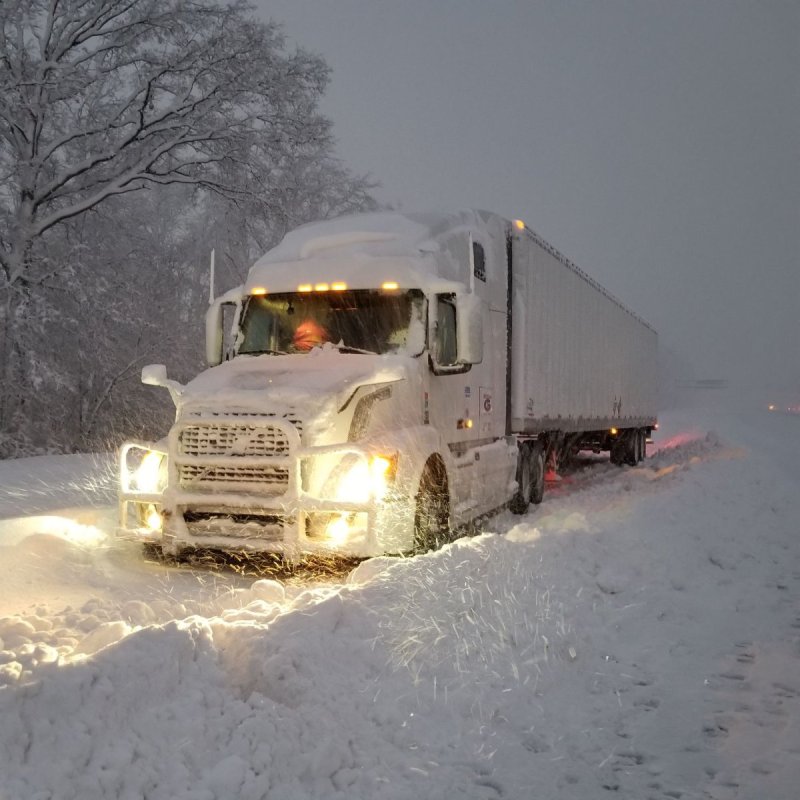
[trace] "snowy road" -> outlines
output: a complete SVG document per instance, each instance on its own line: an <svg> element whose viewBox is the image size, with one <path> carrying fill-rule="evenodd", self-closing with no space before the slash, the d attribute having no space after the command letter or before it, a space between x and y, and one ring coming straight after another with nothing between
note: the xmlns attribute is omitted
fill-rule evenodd
<svg viewBox="0 0 800 800"><path fill-rule="evenodd" d="M601 461L568 475L528 517L498 516L487 523L485 533L421 558L365 561L344 583L285 584L230 570L176 568L145 561L134 547L113 545L106 536L113 522L113 465L84 457L34 459L0 463L0 557L5 568L0 600L0 799L45 798L471 798L739 798L791 800L800 777L800 505L800 417L740 411L665 415L660 439L643 466L619 469Z"/></svg>

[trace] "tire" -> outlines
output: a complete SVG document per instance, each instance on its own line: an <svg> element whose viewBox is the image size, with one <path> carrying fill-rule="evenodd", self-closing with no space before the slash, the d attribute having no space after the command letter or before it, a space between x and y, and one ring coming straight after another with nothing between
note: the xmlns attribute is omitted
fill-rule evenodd
<svg viewBox="0 0 800 800"><path fill-rule="evenodd" d="M625 465L635 466L637 462L637 454L638 450L637 441L637 431L628 429L622 433L618 439L612 445L610 451L610 460L612 464L620 466Z"/></svg>
<svg viewBox="0 0 800 800"><path fill-rule="evenodd" d="M543 447L537 446L533 448L531 455L532 481L530 500L536 506L542 502L545 489L545 457Z"/></svg>
<svg viewBox="0 0 800 800"><path fill-rule="evenodd" d="M451 539L450 524L450 504L446 478L437 477L438 470L427 468L422 478L417 496L414 523L414 549L416 553L423 553L436 549Z"/></svg>
<svg viewBox="0 0 800 800"><path fill-rule="evenodd" d="M638 440L638 430L629 430L625 438L623 459L625 464L635 467L638 462L639 449Z"/></svg>
<svg viewBox="0 0 800 800"><path fill-rule="evenodd" d="M641 462L646 459L646 455L647 433L645 429L639 429L640 449L640 457L639 461Z"/></svg>
<svg viewBox="0 0 800 800"><path fill-rule="evenodd" d="M533 474L532 449L526 445L521 445L519 449L516 480L518 485L516 492L509 503L509 510L513 513L519 515L525 514L528 510L531 499L533 487Z"/></svg>

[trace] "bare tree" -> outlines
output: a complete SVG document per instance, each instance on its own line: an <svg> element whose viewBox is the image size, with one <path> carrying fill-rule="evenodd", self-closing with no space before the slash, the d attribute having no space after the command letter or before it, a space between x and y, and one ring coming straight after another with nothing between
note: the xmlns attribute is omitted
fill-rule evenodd
<svg viewBox="0 0 800 800"><path fill-rule="evenodd" d="M86 279L86 239L75 240L73 222L117 196L174 183L212 190L244 210L258 209L260 217L304 216L289 200L309 197L300 184L316 172L342 184L336 189L330 181L319 205L324 214L347 207L350 196L369 203L367 181L353 178L329 156L332 143L329 122L318 113L317 102L327 82L328 69L322 60L301 50L287 52L279 27L252 19L247 4L221 5L210 0L4 0L0 6L0 382L0 452L17 424L31 412L25 405L38 385L65 383L58 366L34 354L36 341L56 322L60 310L50 301L66 292L86 296L73 283Z"/></svg>
<svg viewBox="0 0 800 800"><path fill-rule="evenodd" d="M249 19L241 2L228 7L198 0L6 0L0 12L0 162L3 180L0 265L9 284L43 279L31 273L30 247L56 224L93 208L112 195L134 191L150 184L181 182L199 183L234 194L241 190L223 183L218 165L243 159L256 134L261 141L291 137L298 142L313 141L327 123L315 113L316 99L327 81L327 68L321 60L299 51L286 55L278 28Z"/></svg>

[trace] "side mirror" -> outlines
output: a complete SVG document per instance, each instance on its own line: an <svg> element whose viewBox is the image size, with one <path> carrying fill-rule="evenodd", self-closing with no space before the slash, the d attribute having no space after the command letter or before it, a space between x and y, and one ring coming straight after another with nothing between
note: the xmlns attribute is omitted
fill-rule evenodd
<svg viewBox="0 0 800 800"><path fill-rule="evenodd" d="M221 298L212 303L209 307L206 313L206 359L209 366L216 366L222 362L223 354L223 318L222 305Z"/></svg>
<svg viewBox="0 0 800 800"><path fill-rule="evenodd" d="M206 313L206 360L210 367L219 365L223 360L227 351L231 352L236 335L237 322L242 306L241 287L237 287L222 295L212 302ZM231 334L226 338L225 331L227 327Z"/></svg>
<svg viewBox="0 0 800 800"><path fill-rule="evenodd" d="M167 388L173 401L176 405L184 387L175 380L168 379L165 365L161 364L151 364L142 368L141 380L143 384L163 387Z"/></svg>
<svg viewBox="0 0 800 800"><path fill-rule="evenodd" d="M166 367L162 364L150 364L142 368L141 377L141 382L146 385L163 386L168 381Z"/></svg>
<svg viewBox="0 0 800 800"><path fill-rule="evenodd" d="M474 293L456 295L456 308L458 351L458 363L465 365L480 364L483 359L483 303Z"/></svg>

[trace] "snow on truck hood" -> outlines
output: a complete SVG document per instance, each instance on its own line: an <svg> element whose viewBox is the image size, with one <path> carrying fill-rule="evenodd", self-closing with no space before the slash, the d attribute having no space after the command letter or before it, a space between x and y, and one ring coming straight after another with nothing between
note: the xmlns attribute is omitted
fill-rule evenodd
<svg viewBox="0 0 800 800"><path fill-rule="evenodd" d="M332 402L340 408L359 386L399 381L406 377L408 356L344 354L329 346L316 349L307 354L278 356L268 355L250 356L242 355L200 374L185 386L179 401L180 408L195 409L224 407L257 411L266 410L265 403L306 410L313 412Z"/></svg>

